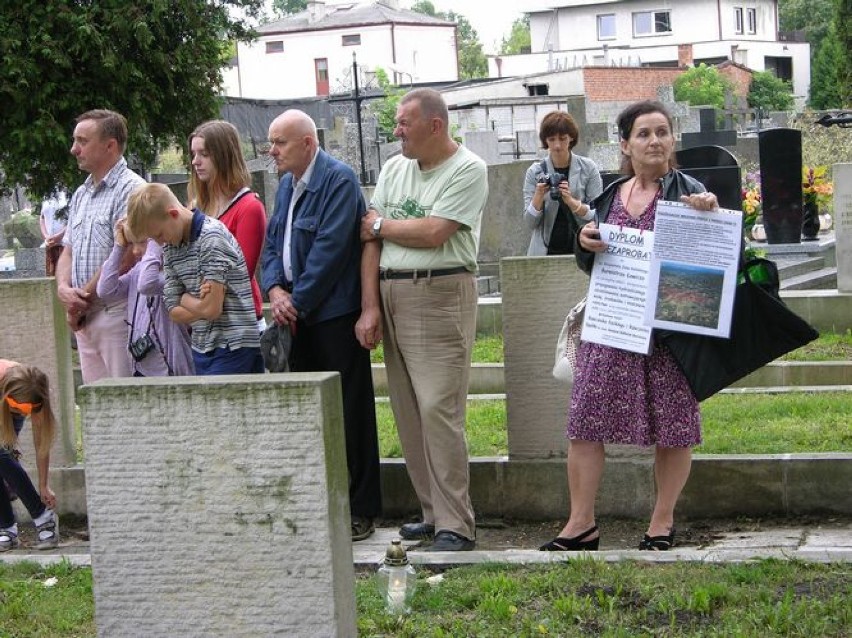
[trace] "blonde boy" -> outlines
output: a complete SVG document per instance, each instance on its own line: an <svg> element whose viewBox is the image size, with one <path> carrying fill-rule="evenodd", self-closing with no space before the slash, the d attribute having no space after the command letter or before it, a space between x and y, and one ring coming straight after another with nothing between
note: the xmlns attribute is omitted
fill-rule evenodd
<svg viewBox="0 0 852 638"><path fill-rule="evenodd" d="M257 325L248 272L242 252L233 236L220 222L197 211L184 207L168 187L162 184L144 184L131 193L128 203L127 228L134 238L150 238L163 246L165 285L163 297L171 319L178 323L191 324L193 357L197 375L263 372Z"/></svg>

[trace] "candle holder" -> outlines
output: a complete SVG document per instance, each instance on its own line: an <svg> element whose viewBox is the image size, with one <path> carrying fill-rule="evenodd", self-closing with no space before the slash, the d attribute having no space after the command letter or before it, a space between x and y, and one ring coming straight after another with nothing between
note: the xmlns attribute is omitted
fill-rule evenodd
<svg viewBox="0 0 852 638"><path fill-rule="evenodd" d="M387 611L394 614L404 613L410 610L410 601L416 588L416 573L413 567L409 562L406 551L399 539L394 539L387 550L383 564L378 571L379 587L384 597Z"/></svg>

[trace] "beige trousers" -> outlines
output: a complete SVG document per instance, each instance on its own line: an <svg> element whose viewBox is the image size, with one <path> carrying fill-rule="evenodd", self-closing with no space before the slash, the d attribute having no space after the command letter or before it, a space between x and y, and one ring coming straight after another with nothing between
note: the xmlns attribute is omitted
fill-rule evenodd
<svg viewBox="0 0 852 638"><path fill-rule="evenodd" d="M477 301L475 277L472 273L429 278L382 280L381 285L384 332L384 352L390 399L409 475L421 504L424 523L433 523L437 530L449 530L471 539L475 538L475 520L469 493L469 468L465 429L466 405L472 348L475 337Z"/></svg>

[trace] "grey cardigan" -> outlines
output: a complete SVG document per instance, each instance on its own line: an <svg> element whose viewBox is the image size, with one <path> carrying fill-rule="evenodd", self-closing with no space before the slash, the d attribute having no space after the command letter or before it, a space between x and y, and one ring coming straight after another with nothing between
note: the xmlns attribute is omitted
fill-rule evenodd
<svg viewBox="0 0 852 638"><path fill-rule="evenodd" d="M531 201L534 194L538 178L542 173L541 160L537 160L526 172L523 189L524 205L523 217L528 226L533 230L527 253L528 256L538 256L547 255L547 247L560 204L546 196L543 213L532 208ZM590 159L572 152L572 156L568 180L572 194L587 205L602 193L602 181L597 165ZM549 153L544 161L550 174L555 170Z"/></svg>

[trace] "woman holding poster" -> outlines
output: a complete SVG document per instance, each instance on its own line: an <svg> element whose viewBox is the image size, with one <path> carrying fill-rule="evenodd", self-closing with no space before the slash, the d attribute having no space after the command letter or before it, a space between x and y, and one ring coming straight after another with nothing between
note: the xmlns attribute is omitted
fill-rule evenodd
<svg viewBox="0 0 852 638"><path fill-rule="evenodd" d="M570 497L570 518L556 538L539 548L543 551L597 550L601 538L595 519L595 501L604 467L604 444L655 445L656 502L647 531L638 547L644 550L669 550L675 542L674 508L691 470L691 448L701 442L699 406L671 353L663 346L654 343L648 356L590 342L582 342L578 350L567 435L570 441L567 466ZM675 142L671 116L661 102L645 101L629 106L617 117L624 177L609 186L593 203L596 219L581 227L574 241L577 264L589 274L596 254L607 249L598 229L603 222L652 232L657 202L661 199L684 202L699 210L712 210L718 207L716 198L699 182L673 168Z"/></svg>

